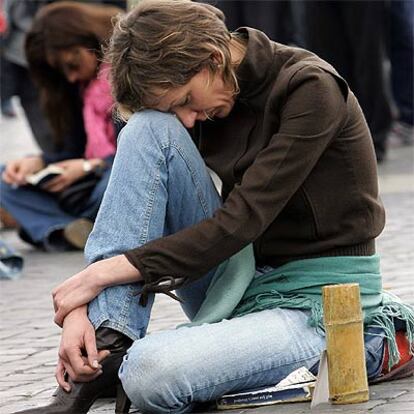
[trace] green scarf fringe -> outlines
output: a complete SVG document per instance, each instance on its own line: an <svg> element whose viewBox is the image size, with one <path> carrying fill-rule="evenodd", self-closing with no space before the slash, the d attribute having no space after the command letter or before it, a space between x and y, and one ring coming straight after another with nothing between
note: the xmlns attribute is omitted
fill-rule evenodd
<svg viewBox="0 0 414 414"><path fill-rule="evenodd" d="M365 328L379 328L384 331L384 336L387 341L389 352L389 369L401 359L396 342L396 334L394 319L398 319L404 322L412 354L414 350L414 307L403 303L398 297L381 289L381 279L379 271L379 255L367 257L341 257L310 259L293 262L258 277L251 283L240 303L232 313L231 317L239 317L250 313L268 309L281 308L299 309L310 311L309 325L315 327L324 334L325 330L323 321L322 286L343 283L359 283ZM347 269L346 274L342 274L338 265L344 269ZM315 271L319 282L315 283ZM287 293L286 290L295 291L298 293ZM331 275L340 276L339 280ZM365 332L371 335L376 335L370 332ZM285 291L280 292L277 287ZM364 270L360 275L359 270Z"/></svg>

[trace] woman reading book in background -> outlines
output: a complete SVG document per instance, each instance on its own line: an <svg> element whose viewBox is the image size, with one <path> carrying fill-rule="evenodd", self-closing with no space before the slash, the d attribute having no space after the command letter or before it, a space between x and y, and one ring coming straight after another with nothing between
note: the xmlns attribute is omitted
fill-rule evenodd
<svg viewBox="0 0 414 414"><path fill-rule="evenodd" d="M41 8L26 39L26 52L31 74L39 88L44 109L57 138L61 143L62 150L55 154L45 154L27 157L9 162L3 169L0 187L1 195L0 205L15 219L20 227L19 233L25 241L48 250L61 250L84 247L106 188L116 148L116 126L112 117L113 102L107 77L109 68L101 63L102 51L112 32L112 18L122 11L116 7L65 2L61 2ZM62 173L36 186L29 185L27 177L51 165L60 168Z"/></svg>
<svg viewBox="0 0 414 414"><path fill-rule="evenodd" d="M110 181L85 250L89 266L54 289L55 320L63 328L56 375L60 388L50 406L28 410L25 414L86 413L103 390L118 387L118 412L126 412L128 407L119 384L141 413L185 413L224 394L275 384L302 365L315 373L325 342L322 320L321 289L323 285L352 282L360 283L365 325L366 369L370 382L411 374L413 370L409 344L414 339L414 309L383 292L375 239L384 227L384 210L379 198L375 155L369 131L355 96L333 67L310 52L273 42L262 32L247 27L229 34L222 13L212 6L185 0L143 0L117 23L109 47L113 93L122 113L130 119L120 134ZM174 296L173 289L182 302L183 310L192 322L189 326L145 336L155 292ZM222 189L220 197L207 171L206 164L221 177Z"/></svg>

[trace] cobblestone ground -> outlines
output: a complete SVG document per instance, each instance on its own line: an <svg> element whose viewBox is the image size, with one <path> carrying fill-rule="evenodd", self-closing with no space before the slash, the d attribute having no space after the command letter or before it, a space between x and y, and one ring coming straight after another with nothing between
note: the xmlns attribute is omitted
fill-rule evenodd
<svg viewBox="0 0 414 414"><path fill-rule="evenodd" d="M2 231L1 237L23 253L26 262L23 276L17 281L0 281L0 414L9 414L22 409L46 404L55 388L54 371L60 330L53 323L53 311L50 292L54 286L83 267L83 259L80 253L47 254L36 251L19 240L13 232ZM414 252L414 194L413 147L393 148L385 165L380 168L380 184L383 200L387 209L387 225L378 242L378 249L381 255L385 286L409 303L414 304ZM370 387L371 399L365 404L346 406L330 406L318 411L330 413L340 412L385 414L414 412L414 379L407 379ZM37 151L24 122L20 117L15 120L0 120L1 142L0 163L12 158ZM171 328L183 321L184 317L178 305L170 299L161 295L156 302L149 332ZM302 403L239 411L234 412L299 414L310 412L309 403ZM90 412L95 414L114 413L113 400L101 400L95 404Z"/></svg>

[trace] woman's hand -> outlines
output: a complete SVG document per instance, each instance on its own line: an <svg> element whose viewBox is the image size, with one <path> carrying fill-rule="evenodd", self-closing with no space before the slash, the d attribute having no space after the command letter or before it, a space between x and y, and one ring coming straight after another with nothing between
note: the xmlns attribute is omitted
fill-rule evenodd
<svg viewBox="0 0 414 414"><path fill-rule="evenodd" d="M52 292L53 302L55 313L54 321L58 326L62 327L66 315L73 310L83 305L87 304L99 294L103 290L105 286L98 283L98 274L94 272L93 265L76 274L57 286Z"/></svg>
<svg viewBox="0 0 414 414"><path fill-rule="evenodd" d="M44 164L43 159L39 156L31 156L11 161L7 164L2 176L3 181L11 185L23 185L27 184L26 176L37 172L44 168Z"/></svg>
<svg viewBox="0 0 414 414"><path fill-rule="evenodd" d="M93 299L104 289L110 286L135 282L142 280L139 271L128 261L124 255L120 255L91 264L85 269L71 277L59 285L52 291L53 301L55 312L55 323L61 327L66 316L72 310L88 303Z"/></svg>
<svg viewBox="0 0 414 414"><path fill-rule="evenodd" d="M65 377L66 372L72 380L78 382L89 382L102 374L100 362L108 356L110 352L106 350L101 350L98 352L96 346L95 331L87 316L87 307L83 306L74 310L66 317L64 322L59 351L59 357L55 375L58 383L65 391L70 392L71 388L70 384Z"/></svg>
<svg viewBox="0 0 414 414"><path fill-rule="evenodd" d="M86 173L83 168L84 159L72 159L59 162L53 164L63 169L65 171L56 177L47 182L42 188L47 191L55 193L62 191L81 178L86 175Z"/></svg>

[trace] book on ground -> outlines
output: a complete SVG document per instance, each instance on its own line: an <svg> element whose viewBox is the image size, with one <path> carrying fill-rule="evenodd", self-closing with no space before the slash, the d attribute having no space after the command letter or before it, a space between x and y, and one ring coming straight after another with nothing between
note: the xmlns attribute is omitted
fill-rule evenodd
<svg viewBox="0 0 414 414"><path fill-rule="evenodd" d="M217 399L216 403L218 410L226 410L275 404L308 401L312 400L312 393L315 385L316 377L308 370L304 367L294 371L276 385L259 389L249 390L244 392L233 394L227 394Z"/></svg>
<svg viewBox="0 0 414 414"><path fill-rule="evenodd" d="M63 173L64 172L63 168L60 167L55 165L49 165L49 166L45 168L34 174L33 174L26 176L26 181L30 184L34 186L41 186L53 178Z"/></svg>

